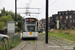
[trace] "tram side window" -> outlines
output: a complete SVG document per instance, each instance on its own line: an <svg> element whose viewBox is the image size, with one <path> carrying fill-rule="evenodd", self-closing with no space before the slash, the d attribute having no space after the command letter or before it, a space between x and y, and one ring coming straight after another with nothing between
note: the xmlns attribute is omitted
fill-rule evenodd
<svg viewBox="0 0 75 50"><path fill-rule="evenodd" d="M35 32L35 26L27 26L27 31L30 32Z"/></svg>

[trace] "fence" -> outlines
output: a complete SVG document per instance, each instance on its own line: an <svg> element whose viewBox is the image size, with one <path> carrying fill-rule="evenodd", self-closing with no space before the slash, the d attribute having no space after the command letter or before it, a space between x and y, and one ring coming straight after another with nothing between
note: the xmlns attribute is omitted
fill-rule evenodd
<svg viewBox="0 0 75 50"><path fill-rule="evenodd" d="M12 37L6 38L1 38L0 41L0 50L9 50L14 47L21 41L20 36L20 34L17 34Z"/></svg>

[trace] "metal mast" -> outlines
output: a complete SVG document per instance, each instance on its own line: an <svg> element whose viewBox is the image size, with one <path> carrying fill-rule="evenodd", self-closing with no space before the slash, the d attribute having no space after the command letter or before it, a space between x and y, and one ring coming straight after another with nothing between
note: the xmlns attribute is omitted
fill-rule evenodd
<svg viewBox="0 0 75 50"><path fill-rule="evenodd" d="M48 0L46 0L46 43L48 43Z"/></svg>

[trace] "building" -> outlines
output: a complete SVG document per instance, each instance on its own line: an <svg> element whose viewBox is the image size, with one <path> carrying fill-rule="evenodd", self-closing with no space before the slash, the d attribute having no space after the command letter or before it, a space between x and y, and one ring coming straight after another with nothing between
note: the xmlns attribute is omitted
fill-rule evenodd
<svg viewBox="0 0 75 50"><path fill-rule="evenodd" d="M73 11L59 11L58 14L51 15L53 16L51 17L50 18L50 24L51 22L50 26L54 25L53 26L53 28L57 28L57 19L59 21L58 25L59 23L59 29L60 29L64 26L66 27L64 28L70 29L73 25L75 28L75 11L71 10ZM53 22L52 23L52 21L53 21Z"/></svg>
<svg viewBox="0 0 75 50"><path fill-rule="evenodd" d="M54 28L55 26L55 24L53 20L53 17L50 17L50 28Z"/></svg>
<svg viewBox="0 0 75 50"><path fill-rule="evenodd" d="M38 29L41 29L45 30L46 28L46 19L42 19L38 21ZM48 30L50 30L50 17L48 17Z"/></svg>

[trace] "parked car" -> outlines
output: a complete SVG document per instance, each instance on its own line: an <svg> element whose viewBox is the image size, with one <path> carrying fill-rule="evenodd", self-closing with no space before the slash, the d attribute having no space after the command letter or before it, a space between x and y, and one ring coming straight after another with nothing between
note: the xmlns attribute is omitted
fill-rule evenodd
<svg viewBox="0 0 75 50"><path fill-rule="evenodd" d="M43 33L43 29L39 29L38 31L39 33Z"/></svg>
<svg viewBox="0 0 75 50"><path fill-rule="evenodd" d="M0 30L0 34L4 34L4 30Z"/></svg>
<svg viewBox="0 0 75 50"><path fill-rule="evenodd" d="M9 36L8 35L0 34L0 39L5 38L7 38L8 40Z"/></svg>

